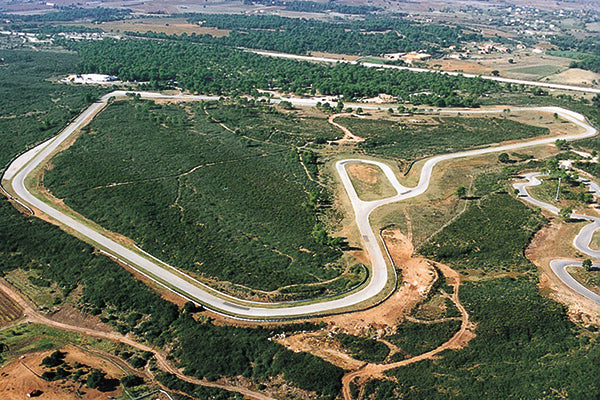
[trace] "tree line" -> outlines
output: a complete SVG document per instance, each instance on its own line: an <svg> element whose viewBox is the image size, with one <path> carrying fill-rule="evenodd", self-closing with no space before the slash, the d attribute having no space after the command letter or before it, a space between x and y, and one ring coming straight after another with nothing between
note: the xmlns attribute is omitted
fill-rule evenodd
<svg viewBox="0 0 600 400"><path fill-rule="evenodd" d="M62 42L67 48L78 51L82 58L79 68L83 73L102 73L119 76L123 80L147 82L150 88L164 88L176 85L197 93L224 94L233 95L243 93L249 94L257 89L274 90L302 95L306 94L335 95L350 99L376 96L381 93L387 93L398 97L400 102L413 101L414 93L429 92L431 97L418 97L423 101L433 101L431 95L451 99L450 104L458 106L473 106L477 98L487 93L498 92L502 86L494 81L433 73L416 73L405 70L379 70L355 64L340 63L328 65L292 60L266 57L225 46L166 40L120 40L106 39L101 41Z"/></svg>

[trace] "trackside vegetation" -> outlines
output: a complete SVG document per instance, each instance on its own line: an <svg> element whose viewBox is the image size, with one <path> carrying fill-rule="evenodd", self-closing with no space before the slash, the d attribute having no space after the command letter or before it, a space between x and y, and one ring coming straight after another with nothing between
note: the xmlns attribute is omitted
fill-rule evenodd
<svg viewBox="0 0 600 400"><path fill-rule="evenodd" d="M478 201L471 201L468 210L421 249L422 253L465 271L486 274L486 278L473 281L464 280L459 293L462 301L476 325L475 336L463 350L443 352L443 358L433 361L427 360L387 372L397 381L371 381L364 386L363 398L380 400L405 396L416 399L476 398L504 398L537 399L541 396L551 397L556 393L573 398L594 397L599 391L593 367L600 359L600 347L596 330L577 325L569 321L562 306L538 294L535 267L521 255L531 235L543 221L536 211L527 207L503 191L512 168L502 173L485 175L476 180L476 193L483 197ZM467 243L473 243L473 247L465 251L453 252L446 250L454 246L463 251ZM501 243L504 249L502 259L495 243ZM506 272L515 272L514 277L506 277ZM518 235L524 225L527 234ZM479 254L486 254L489 260L482 260ZM511 235L503 230L510 226ZM485 231L475 228L484 226Z"/></svg>
<svg viewBox="0 0 600 400"><path fill-rule="evenodd" d="M74 146L53 159L53 168L46 172L44 182L58 198L65 198L66 204L103 226L131 238L144 249L175 266L202 276L270 292L286 285L316 283L337 277L343 269L336 262L341 253L327 240L319 241L314 238L316 208L330 195L307 175L296 151L282 144L306 140L307 131L298 126L288 135L285 114L278 115L270 106L263 112L250 106L243 108L221 104L194 104L187 109L195 115L189 119L183 106L161 105L148 101L126 101L114 103L89 125L89 133L80 137ZM233 133L218 124L222 120ZM237 120L230 116L239 114ZM271 123L263 126L268 118Z"/></svg>
<svg viewBox="0 0 600 400"><path fill-rule="evenodd" d="M74 306L97 316L120 332L135 334L138 339L169 350L172 354L179 354L178 347L183 346L182 354L190 354L189 358L170 358L181 367L196 371L196 376L211 375L205 370L199 370L194 363L202 361L211 365L221 363L228 367L223 373L233 376L243 374L252 379L263 379L266 385L273 376L283 376L287 383L332 398L341 385L342 370L316 357L293 353L269 338L279 332L316 329L315 325L306 324L272 330L219 327L214 336L211 331L215 326L205 318L196 322L188 312L167 301L110 259L95 252L93 248L52 225L33 217L27 217L20 213L6 200L0 203L0 271L1 275L18 268L32 271L44 282L51 282L59 303L67 301ZM77 113L85 103L83 93L96 93L97 89L91 88L55 85L45 80L55 73L65 73L77 59L72 53L13 51L0 53L6 59L2 67L15 71L15 75L0 74L0 79L10 83L0 85L0 91L11 86L31 102L21 109L16 105L12 106L8 99L19 99L13 95L1 96L0 101L7 105L0 112L10 112L10 118L0 118L0 125L8 121L14 126L11 131L1 130L6 142L11 141L9 134L19 139L24 147L45 138L50 132L34 129L26 136L21 137L13 132L26 132L36 119L31 116L61 115L56 110L70 115L69 107L77 107ZM132 365L139 366L149 361L148 354L122 354ZM217 390L203 390L202 396L218 396L223 399L235 399L237 395ZM228 340L235 352L221 351L222 347L214 347L218 341ZM9 147L0 147L0 153L5 160L12 158ZM19 75L18 71L31 72L27 77ZM314 376L323 376L323 381L315 380ZM58 97L55 90L66 94ZM44 346L52 344L45 340Z"/></svg>
<svg viewBox="0 0 600 400"><path fill-rule="evenodd" d="M424 119L416 115L410 118L405 118L397 120L365 119L346 117L337 118L338 122L347 127L355 134L366 139L360 145L360 149L366 152L406 160L410 160L424 156L461 151L470 147L496 143L509 140L522 139L541 136L549 134L549 129L524 124L506 118L436 117L432 119Z"/></svg>
<svg viewBox="0 0 600 400"><path fill-rule="evenodd" d="M64 46L79 53L83 57L79 67L81 72L95 72L115 75L124 80L146 82L150 88L172 87L176 81L178 86L196 93L215 94L255 93L258 89L275 90L300 94L340 95L347 99L376 96L382 93L387 93L407 102L414 93L428 91L440 97L457 99L460 106L477 105L481 95L501 90L501 85L494 81L433 73L416 73L404 70L379 70L352 64L341 63L328 65L266 57L229 47L169 40L104 40L97 41L63 42Z"/></svg>

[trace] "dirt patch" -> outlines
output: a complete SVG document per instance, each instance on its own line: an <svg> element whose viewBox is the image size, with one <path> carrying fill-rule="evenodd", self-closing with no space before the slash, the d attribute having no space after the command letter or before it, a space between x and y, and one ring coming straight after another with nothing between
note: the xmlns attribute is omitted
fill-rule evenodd
<svg viewBox="0 0 600 400"><path fill-rule="evenodd" d="M563 84L569 84L589 86L597 86L600 81L600 74L589 71L584 70L575 68L572 68L567 70L560 73L549 76L545 79L545 81L558 83Z"/></svg>
<svg viewBox="0 0 600 400"><path fill-rule="evenodd" d="M412 245L406 236L396 228L385 229L382 235L396 267L399 271L399 287L388 299L377 306L365 311L330 317L324 319L329 325L331 329L336 329L349 334L358 335L370 334L372 333L382 335L386 333L393 333L397 324L406 318L419 302L424 300L434 281L435 271L428 260L414 254Z"/></svg>
<svg viewBox="0 0 600 400"><path fill-rule="evenodd" d="M349 174L360 181L370 185L377 185L380 181L381 173L379 169L372 164L358 163L352 163L346 167Z"/></svg>
<svg viewBox="0 0 600 400"><path fill-rule="evenodd" d="M328 332L320 331L293 335L291 336L278 338L277 342L291 350L297 352L307 352L317 356L333 364L346 370L355 370L363 367L366 363L353 358L348 354L344 352L340 344L336 341L329 337Z"/></svg>
<svg viewBox="0 0 600 400"><path fill-rule="evenodd" d="M66 324L91 329L102 332L113 332L113 329L109 326L103 323L95 316L88 314L83 314L71 306L70 305L60 306L60 309L48 314L46 316L54 321Z"/></svg>
<svg viewBox="0 0 600 400"><path fill-rule="evenodd" d="M49 382L39 377L49 369L40 366L42 359L54 351L46 351L37 353L27 354L24 358L16 360L0 369L0 398L7 400L20 400L25 399L28 392L33 389L43 392L37 398L41 399L64 400L78 398L86 400L97 399L104 399L121 395L121 390L117 384L116 390L105 392L84 387L70 379ZM125 375L122 371L108 361L90 354L85 351L74 346L69 345L60 350L67 353L64 361L72 366L77 362L86 366L86 370L93 368L98 369L106 373L106 378L118 379ZM75 394L79 390L79 397Z"/></svg>

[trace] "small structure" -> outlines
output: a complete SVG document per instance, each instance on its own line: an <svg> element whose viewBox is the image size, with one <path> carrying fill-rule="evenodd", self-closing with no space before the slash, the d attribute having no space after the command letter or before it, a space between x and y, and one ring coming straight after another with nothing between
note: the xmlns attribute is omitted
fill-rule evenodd
<svg viewBox="0 0 600 400"><path fill-rule="evenodd" d="M62 79L61 81L64 82L80 84L105 84L114 82L118 80L118 78L114 76L109 75L97 74L74 74Z"/></svg>
<svg viewBox="0 0 600 400"><path fill-rule="evenodd" d="M424 61L430 58L431 56L432 55L426 53L420 52L411 52L401 57L402 60L407 64L411 65L416 61Z"/></svg>
<svg viewBox="0 0 600 400"><path fill-rule="evenodd" d="M43 392L41 390L35 389L30 389L27 393L27 397L29 398L36 397L40 396Z"/></svg>

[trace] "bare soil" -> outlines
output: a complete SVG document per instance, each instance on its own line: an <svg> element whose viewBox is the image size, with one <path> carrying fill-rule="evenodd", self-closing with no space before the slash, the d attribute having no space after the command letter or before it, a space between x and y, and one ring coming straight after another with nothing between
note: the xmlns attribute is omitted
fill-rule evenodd
<svg viewBox="0 0 600 400"><path fill-rule="evenodd" d="M572 68L557 74L549 76L545 81L556 83L572 85L597 86L600 81L600 74L589 71L584 70L575 68Z"/></svg>
<svg viewBox="0 0 600 400"><path fill-rule="evenodd" d="M106 399L121 395L120 385L116 385L116 390L104 392L94 389L90 389L84 386L80 388L80 384L70 379L49 382L39 377L48 369L40 366L42 359L51 354L53 350L28 354L24 358L16 360L0 369L0 398L8 400L20 400L25 399L28 392L33 389L39 390L43 393L37 398L42 399L63 400L78 398L86 400L97 399ZM92 368L98 369L106 373L106 377L110 379L119 379L125 375L121 370L108 361L90 354L74 346L70 345L59 350L67 353L65 360L71 366L78 362ZM74 394L79 388L79 396Z"/></svg>

